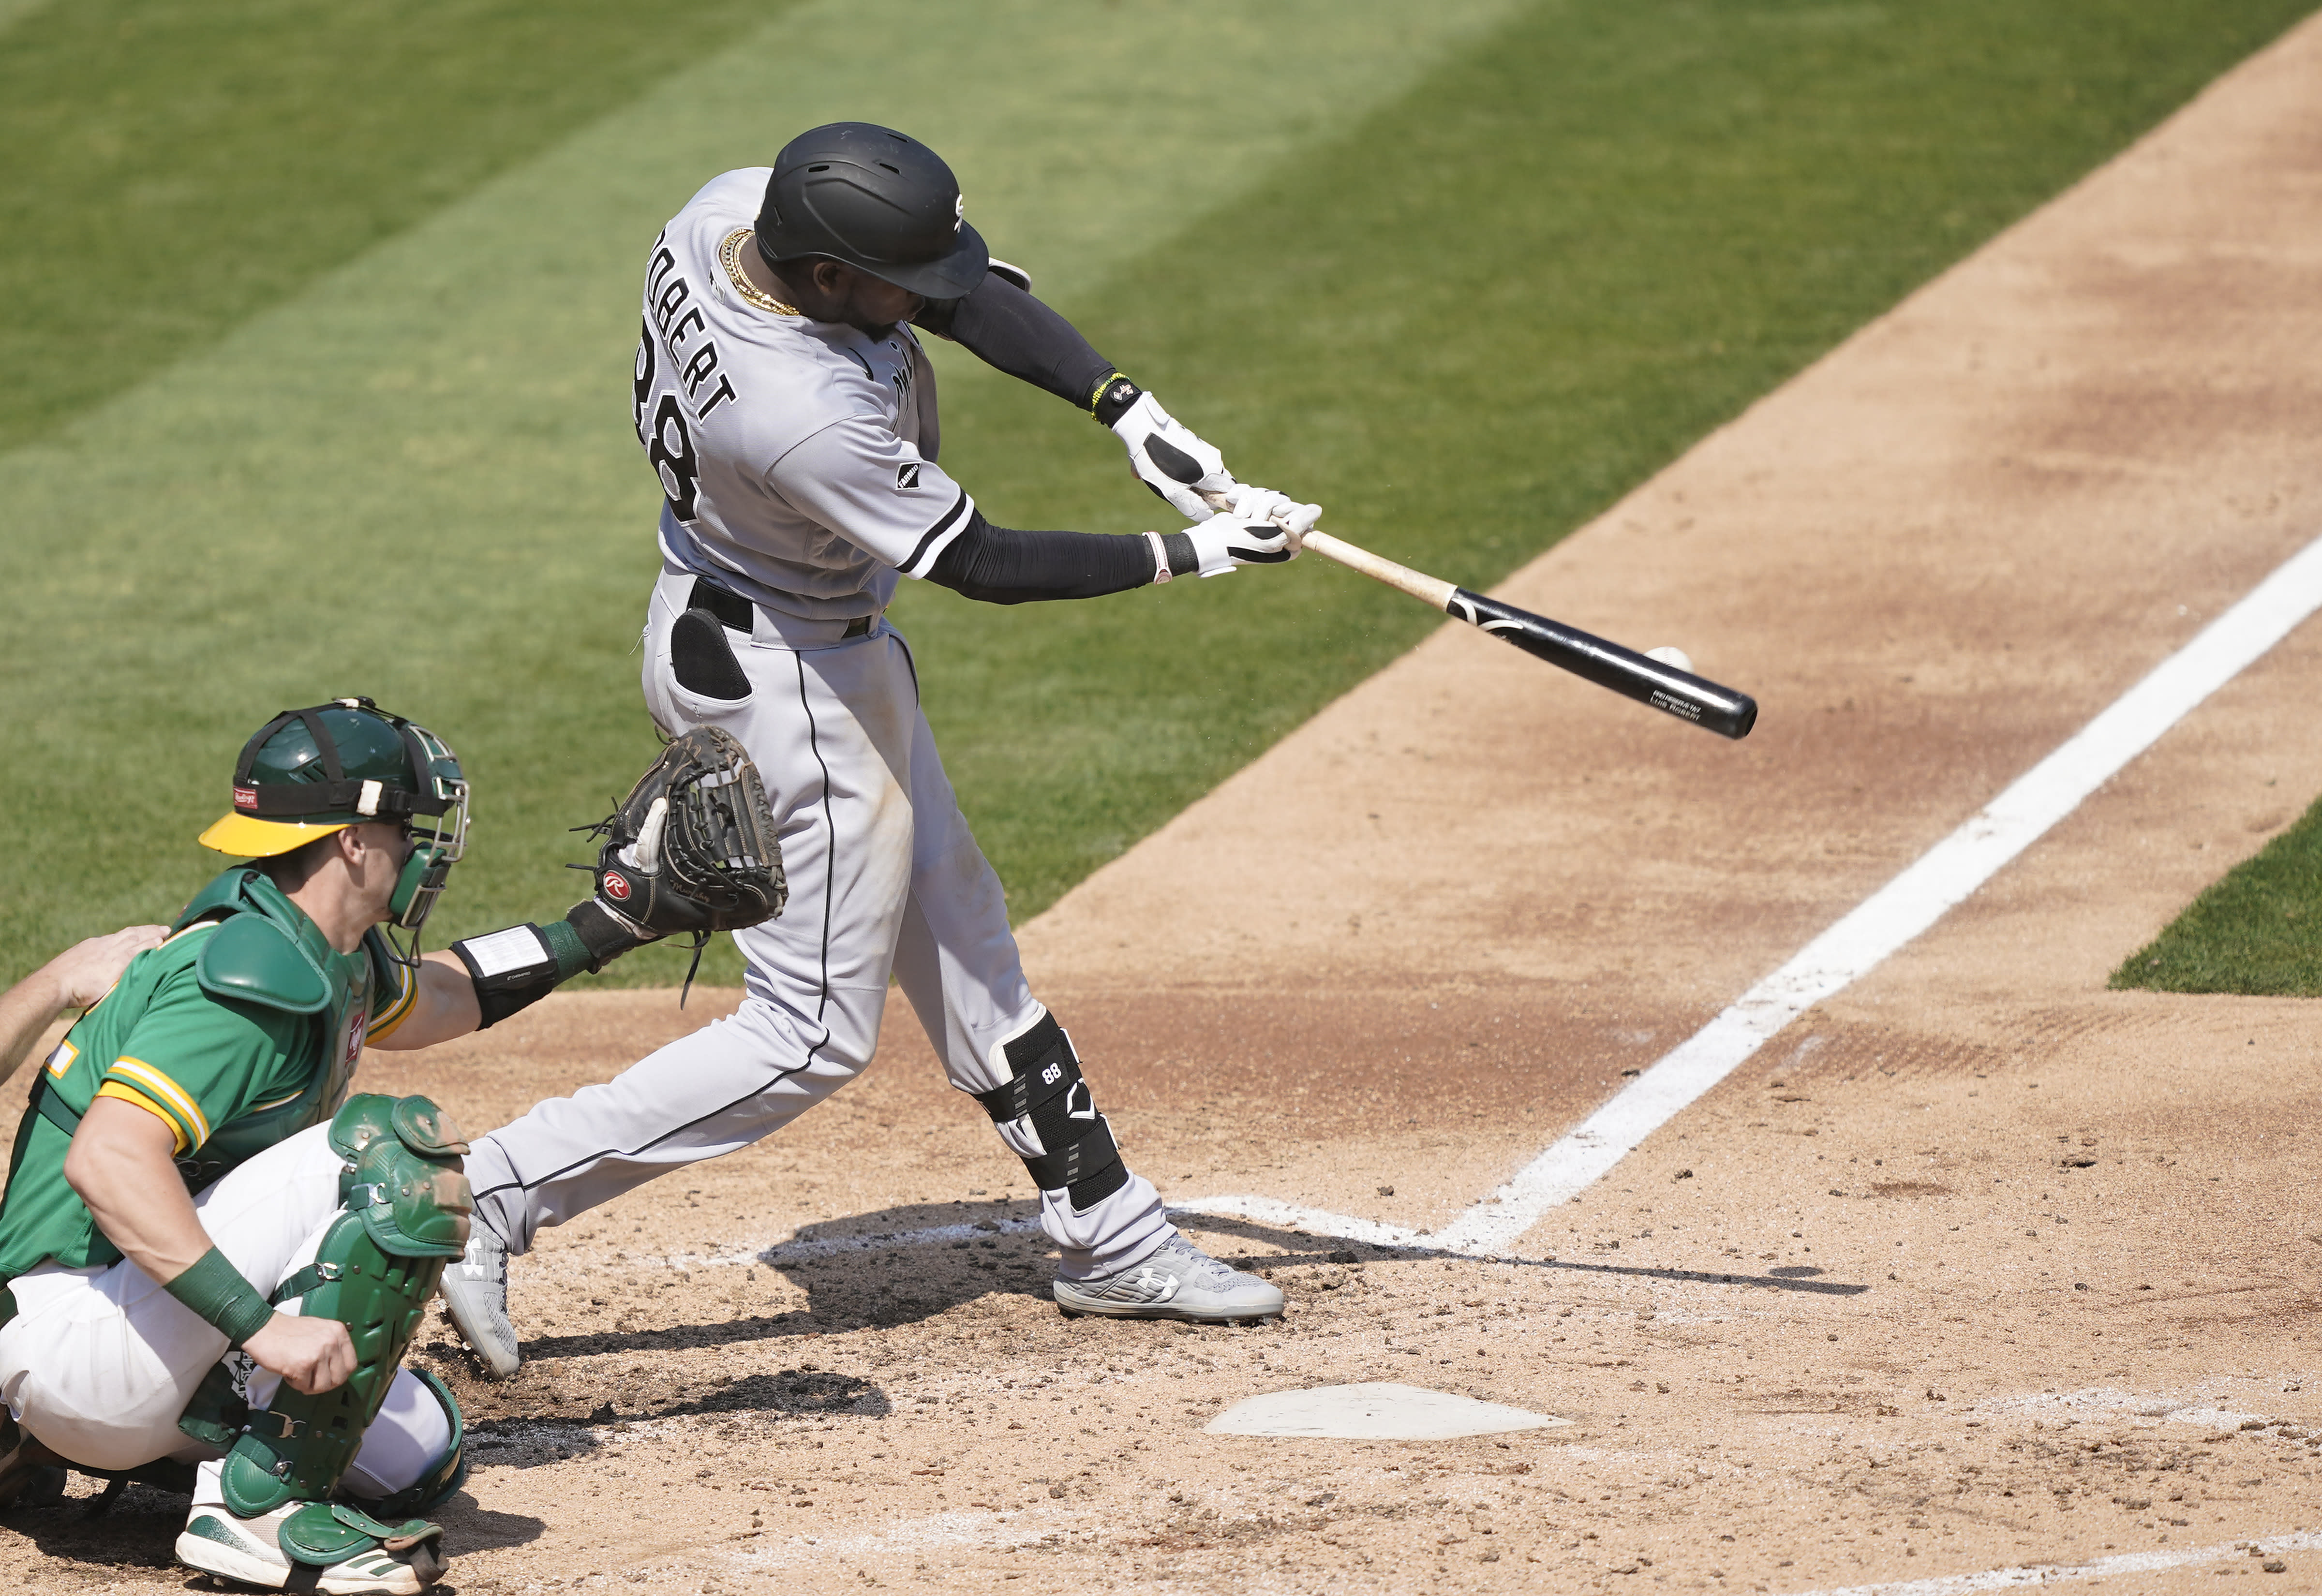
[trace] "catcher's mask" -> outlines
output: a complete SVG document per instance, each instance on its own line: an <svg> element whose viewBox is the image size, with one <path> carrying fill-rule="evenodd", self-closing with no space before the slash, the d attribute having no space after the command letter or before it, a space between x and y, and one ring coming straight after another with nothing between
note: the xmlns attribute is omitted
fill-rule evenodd
<svg viewBox="0 0 2322 1596"><path fill-rule="evenodd" d="M445 884L450 868L463 855L469 820L468 788L456 756L439 737L409 721L381 710L368 698L355 697L279 714L249 740L237 761L233 783L233 810L200 834L201 844L239 857L273 857L354 824L369 821L401 822L411 834L413 848L398 876L389 907L391 925L416 934Z"/></svg>

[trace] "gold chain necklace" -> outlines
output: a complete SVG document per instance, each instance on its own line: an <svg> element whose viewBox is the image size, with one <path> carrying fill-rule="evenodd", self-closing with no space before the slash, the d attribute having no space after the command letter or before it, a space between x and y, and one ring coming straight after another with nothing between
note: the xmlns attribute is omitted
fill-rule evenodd
<svg viewBox="0 0 2322 1596"><path fill-rule="evenodd" d="M799 317L803 313L758 288L749 280L741 265L740 250L754 237L752 228L741 228L730 233L720 244L719 258L735 289L751 306L785 316Z"/></svg>

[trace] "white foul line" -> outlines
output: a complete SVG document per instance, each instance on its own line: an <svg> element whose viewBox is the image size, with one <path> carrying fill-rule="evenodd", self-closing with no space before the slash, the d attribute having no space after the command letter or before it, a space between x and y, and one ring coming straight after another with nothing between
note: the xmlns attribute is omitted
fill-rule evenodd
<svg viewBox="0 0 2322 1596"><path fill-rule="evenodd" d="M2165 1570L2250 1555L2245 1548L2256 1548L2265 1554L2322 1549L2322 1533L2293 1532L2233 1545L2121 1554L2083 1564L2012 1566L1982 1572L1820 1591L1809 1596L1972 1596L1979 1592Z"/></svg>
<svg viewBox="0 0 2322 1596"><path fill-rule="evenodd" d="M1220 1197L1179 1205L1185 1212L1230 1216L1380 1245L1478 1254L1499 1254L1548 1213L1600 1179L1650 1135L1712 1089L1805 1009L1838 992L1924 932L2008 863L2210 695L2253 662L2322 606L2322 539L2299 552L1989 804L1614 1096L1485 1199L1432 1235L1255 1197Z"/></svg>

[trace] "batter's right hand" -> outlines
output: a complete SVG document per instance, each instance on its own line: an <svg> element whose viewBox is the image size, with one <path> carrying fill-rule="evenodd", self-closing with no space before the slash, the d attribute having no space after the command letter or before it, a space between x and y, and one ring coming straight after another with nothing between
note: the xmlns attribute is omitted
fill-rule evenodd
<svg viewBox="0 0 2322 1596"><path fill-rule="evenodd" d="M1299 505L1276 492L1250 485L1237 485L1227 497L1226 506L1208 520L1183 534L1193 542L1199 561L1196 570L1203 577L1227 573L1241 565L1283 563L1298 557L1304 534L1312 529L1321 512L1318 506Z"/></svg>
<svg viewBox="0 0 2322 1596"><path fill-rule="evenodd" d="M258 1364L276 1373L297 1391L312 1396L334 1389L347 1381L357 1366L354 1350L344 1324L334 1319L278 1313L244 1344L244 1349Z"/></svg>

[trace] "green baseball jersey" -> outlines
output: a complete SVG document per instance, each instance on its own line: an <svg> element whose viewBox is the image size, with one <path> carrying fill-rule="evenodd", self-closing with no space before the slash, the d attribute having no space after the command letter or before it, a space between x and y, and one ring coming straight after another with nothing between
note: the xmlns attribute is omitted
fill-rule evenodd
<svg viewBox="0 0 2322 1596"><path fill-rule="evenodd" d="M259 1152L336 1113L365 1044L391 1031L409 1010L417 985L374 928L353 953L336 953L312 921L260 871L237 866L199 894L169 941L133 960L115 987L83 1016L48 1059L17 1135L0 1212L0 1282L52 1258L69 1267L109 1264L120 1256L62 1175L73 1127L99 1096L124 1100L157 1117L172 1130L177 1163L189 1189L199 1190Z"/></svg>

